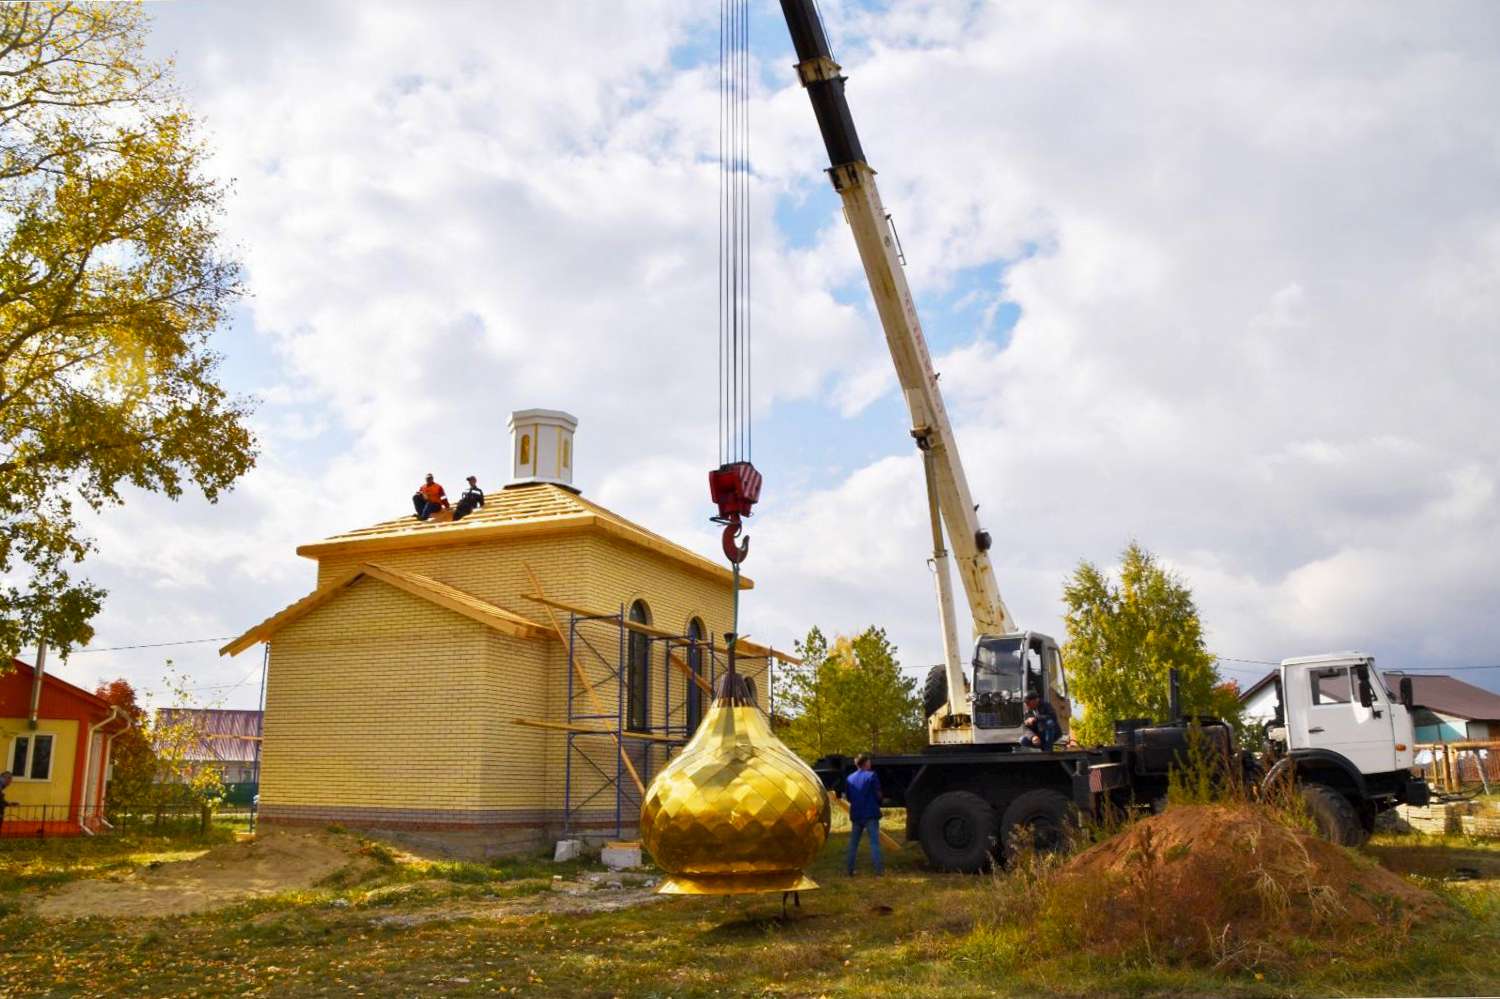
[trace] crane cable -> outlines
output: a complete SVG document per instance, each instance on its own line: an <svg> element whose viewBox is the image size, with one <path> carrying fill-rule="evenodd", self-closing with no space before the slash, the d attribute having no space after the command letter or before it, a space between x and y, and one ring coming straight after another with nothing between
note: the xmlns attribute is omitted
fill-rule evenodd
<svg viewBox="0 0 1500 999"><path fill-rule="evenodd" d="M752 460L751 403L752 379L751 372L750 151L749 110L750 73L748 0L721 0L719 100L719 414L719 464Z"/></svg>

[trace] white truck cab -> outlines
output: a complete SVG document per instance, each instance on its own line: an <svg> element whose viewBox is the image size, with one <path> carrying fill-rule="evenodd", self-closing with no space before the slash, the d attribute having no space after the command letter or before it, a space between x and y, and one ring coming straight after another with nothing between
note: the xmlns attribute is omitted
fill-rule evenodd
<svg viewBox="0 0 1500 999"><path fill-rule="evenodd" d="M1424 780L1413 773L1415 746L1411 681L1398 677L1395 694L1369 654L1347 651L1282 660L1277 679L1278 708L1275 718L1267 724L1267 735L1276 760L1267 776L1267 782L1293 773L1314 818L1329 839L1355 846L1372 832L1376 813L1403 803L1425 805L1431 797Z"/></svg>

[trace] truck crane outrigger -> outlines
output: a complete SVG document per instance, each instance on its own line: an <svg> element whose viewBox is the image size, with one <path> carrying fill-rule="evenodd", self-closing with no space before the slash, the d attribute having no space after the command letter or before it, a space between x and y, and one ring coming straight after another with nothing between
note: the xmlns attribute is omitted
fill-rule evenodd
<svg viewBox="0 0 1500 999"><path fill-rule="evenodd" d="M879 194L873 170L865 158L844 93L845 79L833 58L813 0L781 0L798 59L796 70L809 95L831 163L828 173L840 197L863 264L911 420L911 434L922 456L928 499L944 661L930 672L924 695L932 744L1016 743L1022 733L1023 697L1029 688L1054 703L1065 733L1069 706L1057 644L1051 636L1019 630L1000 593L990 558L991 536L982 527L901 260L900 245ZM972 691L962 669L946 535L969 606L976 642Z"/></svg>

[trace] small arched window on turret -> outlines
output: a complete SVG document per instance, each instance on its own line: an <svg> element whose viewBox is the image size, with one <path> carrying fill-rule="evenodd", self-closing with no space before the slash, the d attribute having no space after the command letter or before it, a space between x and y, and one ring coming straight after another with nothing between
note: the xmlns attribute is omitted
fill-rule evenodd
<svg viewBox="0 0 1500 999"><path fill-rule="evenodd" d="M530 465L531 461L530 446L530 436L527 434L520 435L518 463L522 467Z"/></svg>
<svg viewBox="0 0 1500 999"><path fill-rule="evenodd" d="M565 470L569 469L571 464L571 442L565 438L562 441L560 467Z"/></svg>

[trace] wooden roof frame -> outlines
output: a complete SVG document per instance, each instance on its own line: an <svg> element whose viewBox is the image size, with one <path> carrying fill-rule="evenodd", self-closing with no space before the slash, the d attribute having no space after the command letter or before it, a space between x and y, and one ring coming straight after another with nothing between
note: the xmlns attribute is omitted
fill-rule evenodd
<svg viewBox="0 0 1500 999"><path fill-rule="evenodd" d="M570 613L581 618L614 619L626 629L652 637L683 640L684 636L679 633L625 618L621 620L618 612L610 613L589 610L566 602L553 599L537 593L522 593L523 599ZM740 638L735 642L740 655L749 658L774 658L791 665L802 665L803 660L792 654Z"/></svg>
<svg viewBox="0 0 1500 999"><path fill-rule="evenodd" d="M648 550L671 559L693 571L723 582L733 581L732 571L679 544L646 529L569 490L569 502L576 504L576 512L533 516L497 523L467 518L457 523L412 522L410 529L396 532L353 536L343 535L298 546L297 555L317 560L330 555L414 549L476 543L503 538L515 538L591 530L610 538ZM755 588L752 578L740 576L740 589L747 590ZM563 488L546 484L532 484L525 488Z"/></svg>
<svg viewBox="0 0 1500 999"><path fill-rule="evenodd" d="M236 655L258 643L267 641L277 632L337 598L361 578L376 579L414 596L463 616L509 636L529 640L556 640L551 630L526 618L453 587L424 576L372 563L363 564L321 587L253 627L221 648L219 655Z"/></svg>

